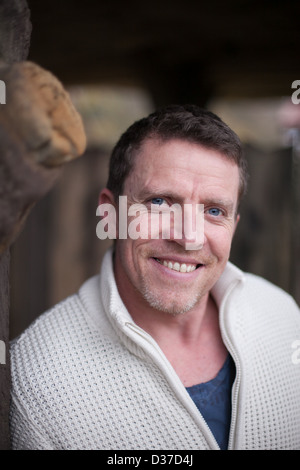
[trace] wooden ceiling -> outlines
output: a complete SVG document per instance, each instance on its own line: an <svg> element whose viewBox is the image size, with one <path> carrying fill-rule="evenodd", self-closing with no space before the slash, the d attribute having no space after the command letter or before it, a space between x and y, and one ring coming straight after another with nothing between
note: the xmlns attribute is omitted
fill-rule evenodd
<svg viewBox="0 0 300 470"><path fill-rule="evenodd" d="M143 86L150 90L156 103L192 101L202 104L211 97L236 98L291 95L291 82L300 78L300 28L299 24L300 2L292 0L229 0L225 1L177 0L154 0L150 2L139 0L27 0L31 11L32 31L29 58L55 73L66 84L91 83L112 83Z"/></svg>

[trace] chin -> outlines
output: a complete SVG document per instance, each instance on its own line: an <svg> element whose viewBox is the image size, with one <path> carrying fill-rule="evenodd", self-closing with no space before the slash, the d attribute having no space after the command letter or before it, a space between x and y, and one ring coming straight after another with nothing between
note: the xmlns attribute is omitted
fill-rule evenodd
<svg viewBox="0 0 300 470"><path fill-rule="evenodd" d="M182 315L186 313L192 309L197 303L199 299L195 297L191 297L188 301L183 299L179 300L177 295L174 299L169 299L164 296L153 292L146 287L142 292L143 297L150 306L157 311L167 313L173 316Z"/></svg>

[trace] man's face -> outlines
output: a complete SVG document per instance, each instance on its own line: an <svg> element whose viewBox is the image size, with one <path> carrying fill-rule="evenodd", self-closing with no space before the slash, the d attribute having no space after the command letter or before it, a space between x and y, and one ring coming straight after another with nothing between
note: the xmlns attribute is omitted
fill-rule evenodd
<svg viewBox="0 0 300 470"><path fill-rule="evenodd" d="M183 232L182 238L172 239L128 239L116 240L115 274L118 287L125 304L135 304L141 308L146 307L176 315L191 310L207 295L222 273L229 257L232 239L237 222L236 214L239 182L238 166L216 151L206 149L196 144L176 139L164 142L154 139L147 139L136 157L132 173L126 178L123 194L127 196L129 205L139 203L150 208L151 203L161 208L176 204L204 205L204 242L201 249L194 250L186 249L186 239Z"/></svg>

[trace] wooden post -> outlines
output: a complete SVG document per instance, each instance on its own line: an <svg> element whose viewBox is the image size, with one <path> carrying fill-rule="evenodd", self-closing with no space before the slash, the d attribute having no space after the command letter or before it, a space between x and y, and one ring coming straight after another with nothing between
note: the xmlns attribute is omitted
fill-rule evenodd
<svg viewBox="0 0 300 470"><path fill-rule="evenodd" d="M3 0L0 5L0 79L5 83L5 98L0 106L0 449L5 450L10 448L9 427L10 375L9 344L9 246L13 243L23 226L27 216L35 203L49 191L59 177L62 165L82 154L85 149L85 135L81 119L71 103L69 96L61 84L54 76L37 65L22 60L27 56L30 32L29 13L25 0Z"/></svg>
<svg viewBox="0 0 300 470"><path fill-rule="evenodd" d="M9 250L6 250L0 258L0 334L1 346L0 369L0 449L2 450L9 449L9 434L8 417L10 393L10 376L9 353L8 347L9 333L9 258Z"/></svg>
<svg viewBox="0 0 300 470"><path fill-rule="evenodd" d="M0 344L1 348L0 367L0 450L9 449L9 426L8 421L10 390L10 371L8 341L9 341L9 262L10 258L8 247L0 256ZM3 0L0 5L0 58L7 63L11 63L26 59L29 49L31 29L30 15L26 0ZM6 100L2 98L0 106L6 106ZM1 165L0 167L0 172L4 171ZM6 86L4 89L6 99Z"/></svg>

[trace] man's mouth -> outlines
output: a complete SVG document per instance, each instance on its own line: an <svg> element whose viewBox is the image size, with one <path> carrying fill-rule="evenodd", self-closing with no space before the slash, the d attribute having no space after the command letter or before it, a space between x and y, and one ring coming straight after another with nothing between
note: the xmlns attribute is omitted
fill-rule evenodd
<svg viewBox="0 0 300 470"><path fill-rule="evenodd" d="M187 273L191 272L200 267L204 265L200 264L186 263L180 263L176 261L176 262L166 259L152 258L156 261L162 265L172 270L183 273Z"/></svg>

